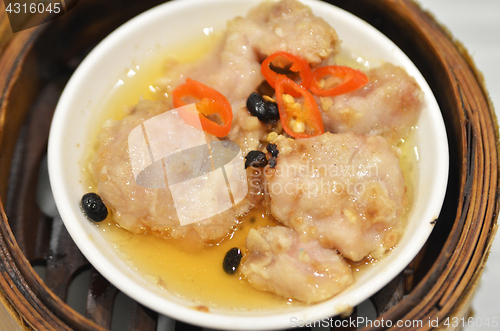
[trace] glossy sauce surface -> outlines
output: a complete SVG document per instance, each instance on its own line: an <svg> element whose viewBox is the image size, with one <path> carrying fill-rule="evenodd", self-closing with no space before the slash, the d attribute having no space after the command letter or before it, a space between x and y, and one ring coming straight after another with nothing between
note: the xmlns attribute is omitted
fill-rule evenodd
<svg viewBox="0 0 500 331"><path fill-rule="evenodd" d="M209 246L185 238L181 240L165 239L152 234L140 235L135 235L118 227L115 222L100 223L98 227L131 265L142 273L151 281L163 288L183 298L196 298L195 304L242 310L250 310L276 308L283 306L301 304L294 301L284 299L269 293L255 291L239 271L232 275L225 274L222 267L224 256L231 248L236 247L245 252L245 240L250 228L257 228L261 226L274 225L279 224L268 218L262 208L257 208L250 211L248 215L240 218L234 232L228 236L220 243Z"/></svg>

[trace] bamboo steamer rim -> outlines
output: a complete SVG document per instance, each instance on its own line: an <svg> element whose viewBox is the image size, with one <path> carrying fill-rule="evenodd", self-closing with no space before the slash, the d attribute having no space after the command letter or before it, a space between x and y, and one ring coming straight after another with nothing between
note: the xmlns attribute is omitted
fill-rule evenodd
<svg viewBox="0 0 500 331"><path fill-rule="evenodd" d="M498 158L500 150L497 119L482 76L463 45L454 39L449 31L411 0L361 0L354 3L348 0L330 1L364 19L382 31L407 53L427 79L440 104L454 149L461 162L455 170L459 177L458 192L446 196L457 206L456 210L447 211L447 220L452 223L451 230L432 266L415 288L393 308L378 317L385 320L425 320L438 318L442 320L447 316L464 316L475 292L497 230L497 217L500 205L499 194ZM44 25L12 35L8 27L5 12L0 12L0 192L1 196L0 247L0 301L6 305L19 323L30 329L70 330L74 329L105 330L92 321L78 314L50 290L36 274L21 250L8 222L4 207L8 191L6 186L15 142L10 137L17 136L26 112L38 90L33 87L34 97L25 101L17 101L15 93L24 79L21 74L24 65L29 61L37 41L49 25ZM407 42L396 35L402 31L408 34ZM88 7L99 6L98 1L88 0ZM160 1L149 1L143 6L152 6ZM24 113L13 115L16 109L25 109Z"/></svg>

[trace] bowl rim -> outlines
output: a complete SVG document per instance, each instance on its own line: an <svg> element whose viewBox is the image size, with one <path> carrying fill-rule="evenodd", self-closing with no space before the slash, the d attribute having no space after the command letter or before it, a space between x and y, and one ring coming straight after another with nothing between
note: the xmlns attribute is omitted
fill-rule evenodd
<svg viewBox="0 0 500 331"><path fill-rule="evenodd" d="M153 8L135 17L114 31L93 49L80 65L70 79L62 94L53 117L49 138L48 156L50 181L57 207L64 223L72 238L87 259L102 275L123 292L142 304L154 310L185 322L211 328L246 329L251 325L252 329L265 329L288 328L291 316L300 320L317 319L336 314L356 305L376 292L401 272L402 268L390 268L384 271L384 277L380 277L364 285L364 291L352 292L350 300L346 299L331 306L332 299L303 309L269 315L240 315L202 312L177 304L154 293L149 296L144 295L144 289L114 265L106 261L95 242L88 240L87 236L81 236L85 229L80 222L73 222L79 209L74 207L75 202L71 200L67 189L59 176L63 171L64 155L61 143L64 136L63 128L68 115L66 110L71 108L72 97L78 90L81 81L93 68L98 61L121 42L139 25L156 20L169 11L186 9L196 5L207 5L207 0L185 0L168 2ZM438 132L440 152L444 156L443 163L436 170L436 177L439 182L440 192L433 192L432 208L433 218L437 218L445 195L448 176L448 146L443 119L439 111L437 122L432 122L436 127L434 132ZM314 12L321 11L333 11L358 23L363 23L370 27L370 33L402 52L386 37L366 22L346 11L325 2L313 0L300 0L312 7ZM434 226L430 224L424 228L426 236L417 242L414 249L404 251L404 260L410 262L422 247ZM235 2L229 0L217 0L217 4ZM419 82L422 88L432 92L424 80L425 87ZM249 0L238 0L246 3L253 2ZM408 62L413 65L409 59L405 56ZM115 279L119 276L119 282Z"/></svg>

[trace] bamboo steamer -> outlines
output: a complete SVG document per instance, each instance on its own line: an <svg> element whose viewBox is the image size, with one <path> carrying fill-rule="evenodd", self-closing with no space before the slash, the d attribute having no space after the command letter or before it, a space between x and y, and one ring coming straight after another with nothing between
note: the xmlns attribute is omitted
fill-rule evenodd
<svg viewBox="0 0 500 331"><path fill-rule="evenodd" d="M60 231L60 220L44 216L37 206L35 195L40 163L46 151L50 121L61 91L73 71L83 58L97 43L118 26L134 16L162 2L157 0L136 1L132 0L86 0L78 3L78 10L72 10L50 23L12 34L3 6L0 10L0 193L1 201L0 244L0 330L110 330L114 299L118 291L92 268L87 298L86 313L83 317L65 303L69 283L82 269L91 267L76 247L65 230ZM367 21L395 42L412 60L427 80L440 106L447 130L450 150L450 175L444 206L430 239L411 264L395 279L371 298L379 320L423 321L422 325L398 329L430 330L429 320L466 316L483 270L497 227L496 220L499 208L498 132L495 115L481 76L468 54L432 17L410 0L330 0L332 4L347 10ZM156 330L158 314L134 302L128 324L130 330ZM33 265L46 265L45 283L34 271ZM177 322L175 330L198 330L202 329ZM355 309L348 319L357 318ZM336 330L351 330L346 326Z"/></svg>

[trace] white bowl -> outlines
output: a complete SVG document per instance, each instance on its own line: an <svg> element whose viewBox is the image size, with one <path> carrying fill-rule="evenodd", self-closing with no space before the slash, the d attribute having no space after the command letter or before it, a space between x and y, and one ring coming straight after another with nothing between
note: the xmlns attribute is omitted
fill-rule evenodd
<svg viewBox="0 0 500 331"><path fill-rule="evenodd" d="M357 305L378 291L400 273L418 253L433 229L432 221L439 215L446 190L448 174L448 147L445 129L438 105L428 85L416 67L400 49L381 33L365 22L349 13L324 2L316 1L303 1L312 8L313 12L330 23L343 41L342 48L375 62L389 61L405 68L410 75L414 76L425 93L424 108L418 123L416 141L420 164L413 205L404 234L395 250L360 276L352 286L330 300L306 307L284 309L267 313L258 313L211 309L210 314L191 309L192 302L181 299L153 285L119 257L118 253L87 218L81 212L79 202L85 191L81 166L86 144L89 140L89 128L93 123L95 107L107 97L120 76L135 63L140 63L155 49L179 44L200 35L209 28L218 31L224 30L226 21L238 15L243 15L258 2L254 0L185 0L169 2L156 7L134 18L109 35L88 55L75 72L63 92L54 115L50 134L48 154L50 179L58 210L68 231L83 254L97 270L120 290L138 302L160 313L185 322L211 328L228 329L275 329L292 327L291 321L317 320L337 314Z"/></svg>

